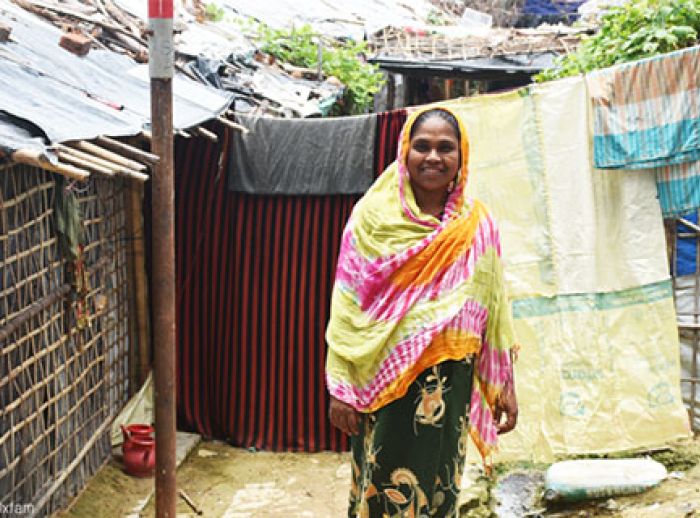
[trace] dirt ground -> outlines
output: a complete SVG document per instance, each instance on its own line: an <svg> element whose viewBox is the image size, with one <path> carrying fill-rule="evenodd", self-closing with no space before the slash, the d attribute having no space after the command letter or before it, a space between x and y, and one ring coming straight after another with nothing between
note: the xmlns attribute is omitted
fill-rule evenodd
<svg viewBox="0 0 700 518"><path fill-rule="evenodd" d="M318 454L254 452L232 447L220 442L200 442L178 469L178 485L202 511L204 517L250 518L345 517L350 473L349 454L323 453ZM694 440L676 444L665 450L654 452L652 456L667 466L671 476L659 486L639 495L618 497L548 510L541 503L542 483L545 466L505 465L498 468L498 484L492 483L489 488L490 498L476 500L464 508L463 517L570 517L611 516L625 518L678 518L700 516L700 436ZM103 467L69 509L59 515L66 518L105 518L131 516L154 517L153 479L137 479L124 474L119 460L113 459ZM179 497L177 508L178 516L197 516L183 499Z"/></svg>

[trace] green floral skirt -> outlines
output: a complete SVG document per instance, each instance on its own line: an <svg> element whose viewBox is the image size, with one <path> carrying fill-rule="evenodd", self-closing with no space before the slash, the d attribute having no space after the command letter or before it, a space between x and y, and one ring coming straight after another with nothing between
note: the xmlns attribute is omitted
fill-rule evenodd
<svg viewBox="0 0 700 518"><path fill-rule="evenodd" d="M348 516L352 518L418 517L457 517L457 504L467 447L469 410L472 385L473 358L458 361L448 361L426 369L410 386L406 395L373 413L365 415L360 434L352 437L352 483Z"/></svg>

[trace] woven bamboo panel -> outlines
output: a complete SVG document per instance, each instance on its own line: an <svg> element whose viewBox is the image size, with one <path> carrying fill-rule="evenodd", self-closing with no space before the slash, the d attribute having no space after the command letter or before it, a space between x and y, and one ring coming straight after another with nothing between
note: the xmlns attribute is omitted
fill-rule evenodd
<svg viewBox="0 0 700 518"><path fill-rule="evenodd" d="M60 256L53 211L57 186L54 175L26 165L0 169L0 492L4 504L29 505L36 516L48 515L64 506L84 485L110 455L109 423L128 398L128 350L127 245L123 179L91 179L86 185L68 184L78 195L87 239L83 258L88 271L89 287L86 299L89 325L81 330L76 325L76 298L67 277L68 265Z"/></svg>
<svg viewBox="0 0 700 518"><path fill-rule="evenodd" d="M580 41L580 34L569 30L562 32L555 30L517 29L494 29L482 33L466 33L460 36L444 34L420 29L410 29L387 27L371 37L369 41L374 51L378 54L384 56L423 60L455 60L487 57L529 54L544 52L553 52L557 54L564 54L576 49Z"/></svg>

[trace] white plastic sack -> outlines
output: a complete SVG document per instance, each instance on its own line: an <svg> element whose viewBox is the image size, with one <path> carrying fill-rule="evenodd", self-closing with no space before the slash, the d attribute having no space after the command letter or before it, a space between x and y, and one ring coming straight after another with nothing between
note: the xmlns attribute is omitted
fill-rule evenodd
<svg viewBox="0 0 700 518"><path fill-rule="evenodd" d="M566 501L576 501L594 498L605 498L620 495L640 493L659 484L667 475L666 468L660 463L651 459L587 459L564 461L553 464L547 471L545 479L545 500L549 502Z"/></svg>

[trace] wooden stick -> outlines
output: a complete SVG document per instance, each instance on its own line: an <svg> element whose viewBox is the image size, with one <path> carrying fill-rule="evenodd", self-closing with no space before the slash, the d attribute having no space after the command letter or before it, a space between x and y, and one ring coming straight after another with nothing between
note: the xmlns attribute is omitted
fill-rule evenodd
<svg viewBox="0 0 700 518"><path fill-rule="evenodd" d="M126 158L118 154L100 147L87 141L79 141L74 143L77 148L114 163L121 165L129 169L140 172L146 170L148 166Z"/></svg>
<svg viewBox="0 0 700 518"><path fill-rule="evenodd" d="M142 206L143 202L143 186L139 184L132 184L128 186L127 199L127 223L131 237L131 263L134 289L132 298L135 305L134 319L136 324L135 356L136 376L137 386L141 386L146 380L150 367L150 327L148 303L149 303L148 282L145 265L145 235Z"/></svg>
<svg viewBox="0 0 700 518"><path fill-rule="evenodd" d="M700 323L687 323L677 322L677 327L681 329L698 330L700 330Z"/></svg>
<svg viewBox="0 0 700 518"><path fill-rule="evenodd" d="M79 165L74 162L78 161L83 162L83 166L87 169L94 167L96 171L111 176L113 176L121 166L106 161L62 144L57 144L53 147L56 149L58 156L62 159L77 165Z"/></svg>
<svg viewBox="0 0 700 518"><path fill-rule="evenodd" d="M23 324L47 308L70 292L71 288L71 284L64 284L51 290L51 293L46 296L43 300L39 300L31 304L23 309L21 315L13 318L0 329L0 342L4 341ZM109 264L112 258L107 256L104 256L87 269L88 276L92 276L100 269Z"/></svg>
<svg viewBox="0 0 700 518"><path fill-rule="evenodd" d="M151 165L155 165L159 162L160 158L156 155L142 150L106 136L98 136L96 140L100 144L124 155L134 160L146 162Z"/></svg>
<svg viewBox="0 0 700 518"><path fill-rule="evenodd" d="M700 226L684 218L678 218L681 223L686 226L690 228L696 232L700 233Z"/></svg>
<svg viewBox="0 0 700 518"><path fill-rule="evenodd" d="M215 133L200 126L193 129L199 135L214 143L218 142L218 137Z"/></svg>
<svg viewBox="0 0 700 518"><path fill-rule="evenodd" d="M59 163L55 164L49 161L47 157L40 152L26 149L21 149L11 153L11 159L15 162L34 166L48 171L53 172L74 180L83 181L90 177L90 172L68 164Z"/></svg>
<svg viewBox="0 0 700 518"><path fill-rule="evenodd" d="M86 161L110 170L114 173L116 173L124 169L124 166L96 156L62 144L56 144L55 148L59 151L69 154Z"/></svg>
<svg viewBox="0 0 700 518"><path fill-rule="evenodd" d="M240 131L244 134L249 134L250 130L241 125L230 120L222 116L218 116L217 121L230 128L235 130Z"/></svg>
<svg viewBox="0 0 700 518"><path fill-rule="evenodd" d="M188 505L197 515L201 515L203 514L202 510L198 508L187 494L182 489L178 489L178 493L179 495Z"/></svg>
<svg viewBox="0 0 700 518"><path fill-rule="evenodd" d="M112 171L112 175L116 174L127 177L136 179L140 181L146 181L149 177L143 173L135 171L126 167L95 156L64 145L59 144L55 147L61 151L71 154L89 163L92 163Z"/></svg>
<svg viewBox="0 0 700 518"><path fill-rule="evenodd" d="M58 155L60 159L75 166L101 174L108 177L112 177L115 175L115 171L111 169L103 167L94 163L83 160L80 158L64 151L58 151Z"/></svg>
<svg viewBox="0 0 700 518"><path fill-rule="evenodd" d="M64 284L53 290L42 300L34 302L22 310L22 314L12 319L4 326L0 330L0 342L5 341L13 333L19 329L21 325L28 321L35 316L40 313L70 292L71 288L70 284Z"/></svg>
<svg viewBox="0 0 700 518"><path fill-rule="evenodd" d="M143 182L147 181L150 177L146 174L139 172L126 169L122 169L118 174L125 177L133 179L138 181Z"/></svg>

